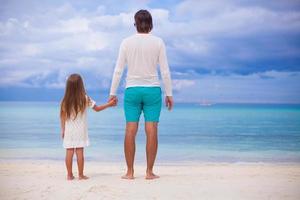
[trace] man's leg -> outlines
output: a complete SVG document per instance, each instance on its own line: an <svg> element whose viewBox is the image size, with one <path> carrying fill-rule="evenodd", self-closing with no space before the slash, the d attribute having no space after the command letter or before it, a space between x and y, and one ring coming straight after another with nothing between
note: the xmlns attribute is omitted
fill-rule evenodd
<svg viewBox="0 0 300 200"><path fill-rule="evenodd" d="M124 179L134 179L134 166L135 146L135 139L138 128L138 122L128 122L126 125L126 130L124 144L124 151L126 160L127 168L127 173L123 176L121 177Z"/></svg>
<svg viewBox="0 0 300 200"><path fill-rule="evenodd" d="M146 148L147 164L146 179L152 179L159 178L159 176L155 175L153 172L153 168L157 152L158 144L157 130L158 124L157 122L146 122L145 124L145 128L147 139Z"/></svg>

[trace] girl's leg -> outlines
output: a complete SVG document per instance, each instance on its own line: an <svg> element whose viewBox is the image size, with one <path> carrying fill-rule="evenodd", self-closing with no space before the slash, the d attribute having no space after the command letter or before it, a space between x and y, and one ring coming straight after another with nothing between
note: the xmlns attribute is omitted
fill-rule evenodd
<svg viewBox="0 0 300 200"><path fill-rule="evenodd" d="M73 180L74 178L72 171L72 164L74 152L74 149L73 148L69 148L67 149L66 150L66 155L65 162L67 170L67 180Z"/></svg>
<svg viewBox="0 0 300 200"><path fill-rule="evenodd" d="M78 170L79 178L80 180L87 179L89 178L83 174L84 166L84 156L83 154L84 148L76 148L76 152L77 160Z"/></svg>

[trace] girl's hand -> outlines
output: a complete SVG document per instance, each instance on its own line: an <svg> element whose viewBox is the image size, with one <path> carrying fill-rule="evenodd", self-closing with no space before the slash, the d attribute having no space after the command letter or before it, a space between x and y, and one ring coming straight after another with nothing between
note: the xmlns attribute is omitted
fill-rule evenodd
<svg viewBox="0 0 300 200"><path fill-rule="evenodd" d="M117 101L116 96L115 98L111 98L108 103L109 106L116 106L117 105Z"/></svg>
<svg viewBox="0 0 300 200"><path fill-rule="evenodd" d="M110 95L108 101L109 102L114 99L116 100L116 105L118 103L118 99L116 95Z"/></svg>
<svg viewBox="0 0 300 200"><path fill-rule="evenodd" d="M62 130L61 135L62 139L64 139L64 132Z"/></svg>

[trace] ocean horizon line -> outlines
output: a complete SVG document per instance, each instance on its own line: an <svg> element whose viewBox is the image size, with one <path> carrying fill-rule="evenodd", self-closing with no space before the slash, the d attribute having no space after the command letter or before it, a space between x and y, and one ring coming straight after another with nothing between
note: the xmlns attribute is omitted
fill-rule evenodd
<svg viewBox="0 0 300 200"><path fill-rule="evenodd" d="M297 106L298 104L300 107L300 102L210 102L210 104L209 105L203 104L203 106L201 101L189 102L180 101L176 102L175 100L175 105L179 105L177 104L184 105L197 105L205 107L205 106L222 105L293 105ZM44 100L0 100L0 103L6 103L4 102L11 103L15 102L18 103L32 103L36 102L41 103L60 103L60 101ZM121 102L120 100L120 104L123 104L122 100ZM95 100L97 100L96 98Z"/></svg>

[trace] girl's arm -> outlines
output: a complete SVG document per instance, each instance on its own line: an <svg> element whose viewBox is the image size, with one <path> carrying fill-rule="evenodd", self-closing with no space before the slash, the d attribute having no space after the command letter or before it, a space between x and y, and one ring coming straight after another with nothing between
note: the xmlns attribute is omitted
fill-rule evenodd
<svg viewBox="0 0 300 200"><path fill-rule="evenodd" d="M116 98L112 98L108 103L101 105L94 105L93 110L95 110L97 112L101 111L109 107L115 106L116 104L116 100L117 102Z"/></svg>
<svg viewBox="0 0 300 200"><path fill-rule="evenodd" d="M61 117L61 134L62 140L64 138L65 128L65 120L66 122L65 117Z"/></svg>

